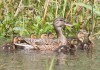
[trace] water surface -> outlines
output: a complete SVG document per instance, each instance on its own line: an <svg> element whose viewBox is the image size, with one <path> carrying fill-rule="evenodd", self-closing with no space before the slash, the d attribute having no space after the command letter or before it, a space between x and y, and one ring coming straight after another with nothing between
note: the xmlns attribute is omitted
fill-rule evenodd
<svg viewBox="0 0 100 70"><path fill-rule="evenodd" d="M77 54L76 58L77 57L78 58L72 59L71 59L69 55L61 54L57 56L55 53L51 52L40 51L26 50L21 50L13 52L5 52L1 50L0 53L0 70L49 70L50 65L53 60L54 60L52 68L54 69L52 70L100 70L100 47L99 40L95 42L95 46L93 52L92 58L88 58L86 55L86 53L82 51L78 51Z"/></svg>

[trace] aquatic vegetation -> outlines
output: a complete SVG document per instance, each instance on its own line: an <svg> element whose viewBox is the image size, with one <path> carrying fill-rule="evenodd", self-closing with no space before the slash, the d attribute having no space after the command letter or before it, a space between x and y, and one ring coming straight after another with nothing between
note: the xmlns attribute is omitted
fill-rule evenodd
<svg viewBox="0 0 100 70"><path fill-rule="evenodd" d="M75 33L79 30L79 26L82 24L85 24L85 29L92 34L98 36L100 35L99 29L100 27L99 22L100 24L100 10L99 6L100 2L98 0L94 0L94 2L90 1L85 1L87 0L81 1L82 0L75 1L77 0L72 1L68 0L57 0L53 1L47 0L39 0L35 1L31 0L17 0L19 1L13 0L1 0L0 3L0 32L0 36L11 37L15 35L26 36L27 36L31 33L35 33L38 38L42 33L53 32L54 32L52 24L52 20L57 17L61 17L66 18L69 23L73 24L73 28L72 29L68 27L65 28L65 33L64 31L65 35L67 31L67 36L71 36L75 35Z"/></svg>

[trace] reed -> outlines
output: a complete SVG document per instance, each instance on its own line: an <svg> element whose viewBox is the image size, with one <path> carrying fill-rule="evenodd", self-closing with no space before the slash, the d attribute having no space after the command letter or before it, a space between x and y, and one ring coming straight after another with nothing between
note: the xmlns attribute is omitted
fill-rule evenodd
<svg viewBox="0 0 100 70"><path fill-rule="evenodd" d="M51 60L50 65L49 65L47 70L54 70L54 65L55 67L54 63L55 65L55 58L57 57L53 56Z"/></svg>

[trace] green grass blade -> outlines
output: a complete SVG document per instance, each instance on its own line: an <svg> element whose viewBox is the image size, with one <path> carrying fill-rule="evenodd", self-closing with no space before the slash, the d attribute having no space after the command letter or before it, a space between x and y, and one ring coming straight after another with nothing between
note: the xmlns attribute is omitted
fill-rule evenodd
<svg viewBox="0 0 100 70"><path fill-rule="evenodd" d="M55 56L54 55L51 61L50 66L48 70L53 70L53 68L55 60Z"/></svg>

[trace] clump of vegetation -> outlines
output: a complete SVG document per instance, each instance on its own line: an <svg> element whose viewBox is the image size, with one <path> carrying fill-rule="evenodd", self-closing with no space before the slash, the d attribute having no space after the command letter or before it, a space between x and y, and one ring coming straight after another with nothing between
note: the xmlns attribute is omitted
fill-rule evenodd
<svg viewBox="0 0 100 70"><path fill-rule="evenodd" d="M83 24L85 24L85 29L89 32L94 35L100 35L100 11L99 4L100 4L99 0L88 1L88 0L55 0L22 0L0 0L0 36L3 36L10 37L14 35L26 36L30 34L30 33L34 33L38 36L39 36L43 33L52 32L54 32L52 24L53 19L57 17L62 17L66 19L67 19L68 22L74 25L73 29L67 27L66 29L65 27L65 34L68 33L67 35L71 36L75 35L76 31L77 33L80 28L80 25Z"/></svg>

